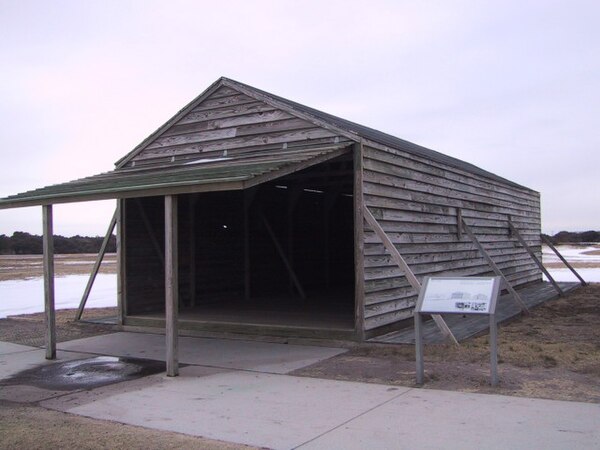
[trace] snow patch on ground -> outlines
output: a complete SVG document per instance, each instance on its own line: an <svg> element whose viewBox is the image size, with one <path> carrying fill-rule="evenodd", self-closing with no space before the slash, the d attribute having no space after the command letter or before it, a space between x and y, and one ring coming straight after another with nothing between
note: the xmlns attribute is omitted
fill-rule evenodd
<svg viewBox="0 0 600 450"><path fill-rule="evenodd" d="M43 278L35 278L26 280L12 280L0 282L0 318L4 318L8 315L28 314L44 311ZM57 309L78 308L81 298L90 275L70 275L55 278L55 305ZM112 307L117 305L117 279L116 274L98 274L85 307Z"/></svg>
<svg viewBox="0 0 600 450"><path fill-rule="evenodd" d="M579 282L579 279L567 268L563 269L548 269L549 272L556 282ZM596 283L600 283L600 268L576 268L577 273L587 282ZM544 274L543 279L546 281L548 281L547 277Z"/></svg>

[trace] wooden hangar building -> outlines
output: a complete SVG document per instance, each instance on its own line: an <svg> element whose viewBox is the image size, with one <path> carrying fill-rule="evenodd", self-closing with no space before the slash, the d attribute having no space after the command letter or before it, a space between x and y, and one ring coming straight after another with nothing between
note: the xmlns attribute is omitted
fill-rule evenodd
<svg viewBox="0 0 600 450"><path fill-rule="evenodd" d="M375 130L305 106L224 77L218 80L122 159L113 171L0 199L0 208L44 205L47 263L51 264L52 204L117 198L119 322L124 326L175 327L171 334L188 330L218 331L365 340L397 328L412 315L417 293L390 245L396 250L418 280L427 275L486 276L493 273L477 244L482 245L513 288L542 281L542 271L512 235L509 221L537 256L541 257L540 226L540 200L539 193L462 161ZM477 242L464 232L463 222L476 237Z"/></svg>

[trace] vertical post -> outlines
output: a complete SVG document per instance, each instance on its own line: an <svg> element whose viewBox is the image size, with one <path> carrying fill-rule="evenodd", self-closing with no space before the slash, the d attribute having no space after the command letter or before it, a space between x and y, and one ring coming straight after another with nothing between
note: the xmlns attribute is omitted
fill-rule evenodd
<svg viewBox="0 0 600 450"><path fill-rule="evenodd" d="M362 142L354 144L353 149L353 160L354 184L353 188L354 226L354 239L355 299L355 330L358 340L363 341L365 337L364 326L364 227L363 204L363 155L364 151Z"/></svg>
<svg viewBox="0 0 600 450"><path fill-rule="evenodd" d="M44 283L44 304L45 308L46 342L46 359L56 359L56 340L55 317L55 301L54 278L54 256L53 233L53 218L52 205L43 205L43 261Z"/></svg>
<svg viewBox="0 0 600 450"><path fill-rule="evenodd" d="M423 339L422 330L422 320L421 313L415 308L414 314L415 330L415 341L416 363L416 381L417 385L422 385L424 381Z"/></svg>
<svg viewBox="0 0 600 450"><path fill-rule="evenodd" d="M191 196L189 202L190 225L189 244L190 258L189 263L190 279L189 277L190 289L190 306L195 306L196 302L196 207L197 197Z"/></svg>
<svg viewBox="0 0 600 450"><path fill-rule="evenodd" d="M178 219L177 196L168 194L165 198L165 287L166 293L165 297L166 355L166 360L167 376L177 376L179 372L178 363Z"/></svg>
<svg viewBox="0 0 600 450"><path fill-rule="evenodd" d="M495 313L489 314L490 320L490 360L491 382L491 386L497 386L498 382L498 374L497 365L498 361L497 352L497 326Z"/></svg>
<svg viewBox="0 0 600 450"><path fill-rule="evenodd" d="M126 254L125 247L126 243L125 232L125 219L126 209L125 207L126 199L118 199L117 202L116 246L117 254L117 304L118 324L123 326L126 306Z"/></svg>
<svg viewBox="0 0 600 450"><path fill-rule="evenodd" d="M250 301L251 292L250 263L251 265L250 252L250 233L249 210L251 202L247 191L243 191L243 212L244 252L244 297L246 301Z"/></svg>

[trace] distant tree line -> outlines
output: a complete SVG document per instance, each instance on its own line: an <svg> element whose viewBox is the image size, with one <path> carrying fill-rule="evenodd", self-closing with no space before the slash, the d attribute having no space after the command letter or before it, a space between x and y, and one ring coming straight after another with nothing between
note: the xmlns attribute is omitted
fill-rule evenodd
<svg viewBox="0 0 600 450"><path fill-rule="evenodd" d="M548 237L553 244L580 243L595 243L600 242L600 232L596 231L574 232L562 231L552 236L546 235L544 236Z"/></svg>
<svg viewBox="0 0 600 450"><path fill-rule="evenodd" d="M42 236L29 234L25 232L15 232L12 236L0 235L0 254L42 254ZM54 235L54 250L56 254L98 253L104 237L91 237L81 236L65 237L58 235ZM107 252L116 252L116 238L113 234L110 239L107 248Z"/></svg>

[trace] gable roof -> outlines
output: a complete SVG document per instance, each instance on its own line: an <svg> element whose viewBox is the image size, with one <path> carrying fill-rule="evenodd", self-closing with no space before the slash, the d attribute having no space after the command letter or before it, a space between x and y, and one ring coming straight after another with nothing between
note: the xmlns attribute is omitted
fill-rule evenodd
<svg viewBox="0 0 600 450"><path fill-rule="evenodd" d="M229 189L243 189L328 160L349 152L351 142L362 142L368 145L388 148L526 190L531 190L471 164L370 128L306 106L227 78L221 77L126 155L117 162L115 170L94 176L30 191L0 199L0 209L30 205L149 195ZM227 109L227 99L236 99L245 111L236 113L245 117L275 113L278 117L265 132L262 128L268 120L265 115L248 125L238 126L241 117L232 117L237 125L232 125L231 118L223 119L223 108ZM185 121L212 125L190 132ZM204 115L208 109L210 115L219 110L219 119L196 118L197 114ZM292 127L280 133L274 123ZM248 113L249 104L258 112ZM231 146L230 135L234 135L235 145ZM192 135L192 144L187 143Z"/></svg>
<svg viewBox="0 0 600 450"><path fill-rule="evenodd" d="M225 86L285 111L291 114L309 121L316 125L330 130L356 142L369 141L455 168L520 188L530 189L465 161L458 159L380 131L301 104L225 77L221 77L212 84L202 93L188 104L129 153L115 163L117 167L121 167L142 151L145 147L219 88Z"/></svg>

